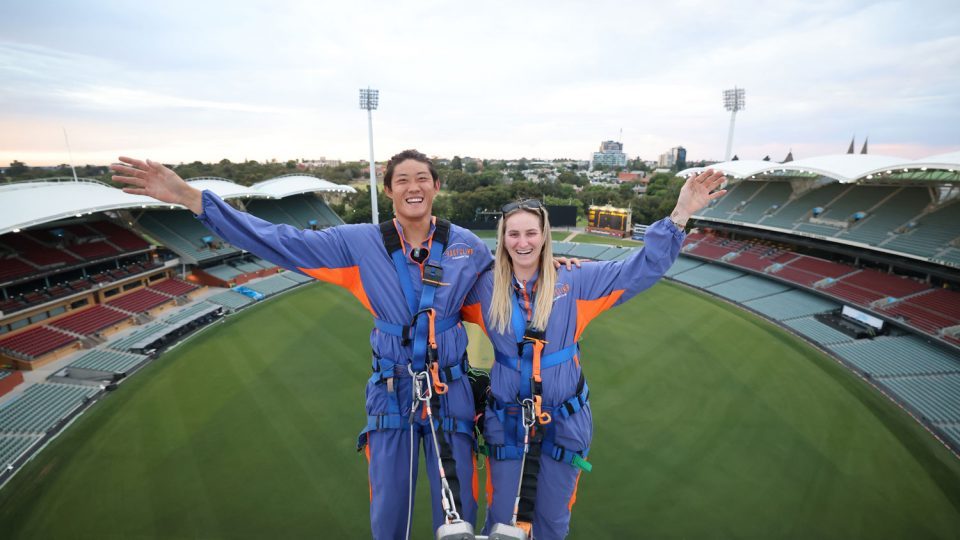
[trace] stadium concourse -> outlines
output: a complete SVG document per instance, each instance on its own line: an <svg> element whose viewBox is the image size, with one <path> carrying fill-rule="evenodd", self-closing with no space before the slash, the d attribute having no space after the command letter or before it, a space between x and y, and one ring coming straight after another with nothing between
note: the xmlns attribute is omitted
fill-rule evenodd
<svg viewBox="0 0 960 540"><path fill-rule="evenodd" d="M57 179L0 185L0 431L0 483L7 479L31 454L84 409L170 345L224 315L311 280L283 271L210 235L187 210L169 207L96 181ZM196 188L211 190L262 217L314 230L343 223L317 194L353 192L352 188L305 175L286 175L246 187L218 178L191 179Z"/></svg>

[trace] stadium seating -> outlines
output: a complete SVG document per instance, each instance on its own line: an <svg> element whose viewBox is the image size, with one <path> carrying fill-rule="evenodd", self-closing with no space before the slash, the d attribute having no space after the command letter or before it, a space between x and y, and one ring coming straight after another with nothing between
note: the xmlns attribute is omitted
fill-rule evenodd
<svg viewBox="0 0 960 540"><path fill-rule="evenodd" d="M960 238L960 203L952 202L916 219L916 225L907 232L899 235L885 243L881 247L897 251L929 257L933 257L938 253L950 247L952 241Z"/></svg>
<svg viewBox="0 0 960 540"><path fill-rule="evenodd" d="M750 200L759 189L765 185L765 182L761 182L741 181L731 186L728 192L725 196L718 200L716 204L705 209L700 214L704 216L723 218L730 219L731 214L737 210L738 206L745 203Z"/></svg>
<svg viewBox="0 0 960 540"><path fill-rule="evenodd" d="M11 255L5 258L0 258L0 283L6 282L30 275L37 271L36 267L31 265L20 259Z"/></svg>
<svg viewBox="0 0 960 540"><path fill-rule="evenodd" d="M761 277L750 275L743 275L740 277L708 287L708 290L713 293L736 302L741 302L786 291L790 289L790 287L773 280Z"/></svg>
<svg viewBox="0 0 960 540"><path fill-rule="evenodd" d="M119 323L130 318L129 314L100 305L74 312L66 316L51 323L52 326L78 334L83 335L91 335L103 329Z"/></svg>
<svg viewBox="0 0 960 540"><path fill-rule="evenodd" d="M811 316L806 316L784 321L784 324L800 334L805 336L818 343L823 344L835 344L853 341L852 337L837 330L832 327L820 322Z"/></svg>
<svg viewBox="0 0 960 540"><path fill-rule="evenodd" d="M38 441L43 437L39 435L22 435L0 434L0 470L10 467L17 459L23 455Z"/></svg>
<svg viewBox="0 0 960 540"><path fill-rule="evenodd" d="M225 292L210 296L206 300L210 302L218 304L232 310L237 310L256 302L253 299L245 295L232 291L225 291Z"/></svg>
<svg viewBox="0 0 960 540"><path fill-rule="evenodd" d="M704 264L673 275L673 279L683 282L696 287L705 288L735 279L744 276L743 272L723 266L710 264Z"/></svg>
<svg viewBox="0 0 960 540"><path fill-rule="evenodd" d="M54 427L101 390L97 387L48 383L41 383L28 387L22 394L0 409L0 434L42 434Z"/></svg>
<svg viewBox="0 0 960 540"><path fill-rule="evenodd" d="M935 424L960 424L960 374L954 373L947 375L902 377L881 379L882 384L890 388L913 408L919 412L923 418Z"/></svg>
<svg viewBox="0 0 960 540"><path fill-rule="evenodd" d="M140 217L138 224L142 227L152 236L156 238L179 255L194 261L201 262L214 259L226 255L240 253L237 249L225 243L202 225L188 211L162 211L160 212L147 212ZM220 247L216 248L204 245L203 238L211 236Z"/></svg>
<svg viewBox="0 0 960 540"><path fill-rule="evenodd" d="M307 226L301 223L283 208L279 201L267 199L256 199L248 202L246 208L249 213L255 216L270 222L275 223L289 224L299 229L303 229Z"/></svg>
<svg viewBox="0 0 960 540"><path fill-rule="evenodd" d="M17 253L20 258L40 268L44 268L76 264L80 262L79 259L61 250L42 245L34 240L24 233L14 233L0 237L0 243Z"/></svg>
<svg viewBox="0 0 960 540"><path fill-rule="evenodd" d="M142 289L137 291L107 302L106 305L115 308L131 313L142 313L168 302L172 301L171 297L146 289Z"/></svg>
<svg viewBox="0 0 960 540"><path fill-rule="evenodd" d="M170 332L170 326L161 322L154 322L131 334L108 344L107 347L120 351L128 351L139 342L146 338L153 336L160 336Z"/></svg>
<svg viewBox="0 0 960 540"><path fill-rule="evenodd" d="M897 298L911 295L929 288L928 284L909 278L885 273L870 269L863 269L855 273L843 277L841 282L867 290L882 293L887 296Z"/></svg>
<svg viewBox="0 0 960 540"><path fill-rule="evenodd" d="M18 334L0 339L0 351L8 352L23 358L34 359L77 342L78 338L63 332L57 331L44 326L38 326Z"/></svg>
<svg viewBox="0 0 960 540"><path fill-rule="evenodd" d="M678 274L703 265L706 263L693 258L687 257L681 255L674 263L671 267L664 275L668 277L672 277Z"/></svg>
<svg viewBox="0 0 960 540"><path fill-rule="evenodd" d="M779 209L758 222L763 225L788 229L792 229L798 221L809 216L816 207L824 207L849 189L849 185L832 182L804 192L794 199L781 205Z"/></svg>
<svg viewBox="0 0 960 540"><path fill-rule="evenodd" d="M293 281L297 283L306 283L313 282L315 278L294 272L290 271L286 271L281 274L283 278Z"/></svg>
<svg viewBox="0 0 960 540"><path fill-rule="evenodd" d="M836 237L843 239L861 242L866 244L882 246L883 242L891 238L895 230L923 211L925 207L931 203L931 194L928 187L903 187L893 196L877 207L863 220L853 225L846 231Z"/></svg>
<svg viewBox="0 0 960 540"><path fill-rule="evenodd" d="M160 321L167 324L175 324L185 320L187 320L196 315L213 306L213 304L204 301L196 303L174 314L165 317Z"/></svg>
<svg viewBox="0 0 960 540"><path fill-rule="evenodd" d="M198 289L198 286L172 278L152 283L148 287L150 290L162 293L171 296L176 297L188 294Z"/></svg>
<svg viewBox="0 0 960 540"><path fill-rule="evenodd" d="M733 214L732 219L745 222L755 222L772 211L775 206L782 205L789 199L792 189L789 182L765 182L762 188L757 191L747 204L742 207L737 213Z"/></svg>
<svg viewBox="0 0 960 540"><path fill-rule="evenodd" d="M127 373L147 360L147 356L130 353L99 349L87 352L82 355L70 363L67 367L73 368L107 372L121 374Z"/></svg>
<svg viewBox="0 0 960 540"><path fill-rule="evenodd" d="M320 216L324 219L328 226L336 226L344 223L342 219L320 198L310 194L302 196L302 200L306 202L309 206L315 210L318 216Z"/></svg>
<svg viewBox="0 0 960 540"><path fill-rule="evenodd" d="M953 356L915 336L881 336L873 339L862 339L851 342L831 345L828 347L842 358L866 373L876 377L887 376L924 375L952 373L960 373L960 364Z"/></svg>
<svg viewBox="0 0 960 540"><path fill-rule="evenodd" d="M270 296L289 289L297 285L294 281L287 279L280 275L263 279L254 283L246 284L247 287L266 296Z"/></svg>
<svg viewBox="0 0 960 540"><path fill-rule="evenodd" d="M784 320L834 310L840 307L837 303L822 298L813 294L798 290L792 289L787 291L743 302L742 304L775 320Z"/></svg>
<svg viewBox="0 0 960 540"><path fill-rule="evenodd" d="M140 251L151 247L147 242L132 232L107 221L96 221L94 222L86 223L86 226L106 236L107 240L116 247L126 252Z"/></svg>

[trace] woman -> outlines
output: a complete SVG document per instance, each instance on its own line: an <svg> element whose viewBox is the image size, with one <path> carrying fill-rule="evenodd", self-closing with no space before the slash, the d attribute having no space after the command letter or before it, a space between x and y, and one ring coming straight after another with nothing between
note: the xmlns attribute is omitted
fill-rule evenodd
<svg viewBox="0 0 960 540"><path fill-rule="evenodd" d="M685 236L683 230L690 216L726 192L718 189L725 180L721 173L710 170L684 182L674 212L646 229L645 247L624 261L591 263L563 273L542 262L553 260L548 214L539 201L531 200L505 205L499 227L494 269L483 274L464 305L464 319L481 324L494 345L496 361L491 372L491 390L484 422L484 432L489 451L487 534L495 523L515 523L538 540L558 539L566 537L579 474L591 467L586 460L592 436L592 421L587 386L581 371L578 342L587 324L602 312L630 298L654 284L675 262Z"/></svg>

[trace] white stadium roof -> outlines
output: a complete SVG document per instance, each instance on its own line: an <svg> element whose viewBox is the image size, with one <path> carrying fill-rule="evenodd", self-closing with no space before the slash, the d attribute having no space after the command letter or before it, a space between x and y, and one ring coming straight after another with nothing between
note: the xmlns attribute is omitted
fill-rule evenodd
<svg viewBox="0 0 960 540"><path fill-rule="evenodd" d="M753 161L743 160L722 162L705 167L688 168L678 173L679 177L699 173L707 169L719 170L732 178L747 178L758 175L775 173L779 171L788 172L817 174L846 183L854 182L885 172L935 169L953 172L960 171L960 152L954 152L916 160L869 154L845 154L821 156L781 163L766 161Z"/></svg>
<svg viewBox="0 0 960 540"><path fill-rule="evenodd" d="M68 180L57 179L0 185L0 235L49 222L111 210L146 208L184 208L178 205L169 205L144 196L126 194L122 190L94 180ZM305 175L287 175L246 187L221 178L198 178L187 181L200 190L208 189L225 199L238 198L281 198L304 193L325 192L354 193L354 188Z"/></svg>

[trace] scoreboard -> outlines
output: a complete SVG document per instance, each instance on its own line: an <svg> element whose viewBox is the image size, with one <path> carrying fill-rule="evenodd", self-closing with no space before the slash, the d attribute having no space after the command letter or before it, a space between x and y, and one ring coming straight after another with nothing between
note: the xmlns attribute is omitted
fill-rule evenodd
<svg viewBox="0 0 960 540"><path fill-rule="evenodd" d="M629 237L632 226L632 212L628 209L617 208L610 206L590 206L587 215L587 231L621 237Z"/></svg>

